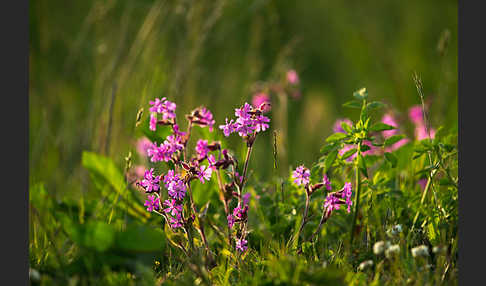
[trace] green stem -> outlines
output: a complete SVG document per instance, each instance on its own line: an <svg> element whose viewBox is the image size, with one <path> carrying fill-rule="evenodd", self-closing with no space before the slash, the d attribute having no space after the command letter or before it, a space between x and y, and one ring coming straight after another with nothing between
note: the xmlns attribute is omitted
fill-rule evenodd
<svg viewBox="0 0 486 286"><path fill-rule="evenodd" d="M360 190L361 190L360 186L360 182L359 167L357 163L356 162L355 171L356 182L355 185L356 185L355 200L354 213L352 225L350 233L350 246L352 245L354 237L354 232L357 220L357 218L359 210L359 206ZM358 146L358 152L357 159L360 155L360 147L361 143L359 143Z"/></svg>

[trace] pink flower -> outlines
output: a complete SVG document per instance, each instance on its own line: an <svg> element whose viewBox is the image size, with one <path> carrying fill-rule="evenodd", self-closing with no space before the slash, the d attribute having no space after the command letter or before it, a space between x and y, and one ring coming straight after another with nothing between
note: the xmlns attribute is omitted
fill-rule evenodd
<svg viewBox="0 0 486 286"><path fill-rule="evenodd" d="M270 98L266 93L262 92L254 95L252 99L252 104L255 109L258 109L263 103L267 103L269 104L264 106L262 111L265 112L267 112L271 110L270 102Z"/></svg>
<svg viewBox="0 0 486 286"><path fill-rule="evenodd" d="M168 193L170 197L175 198L173 199L181 200L185 197L186 191L186 186L182 178L172 170L169 170L165 176L164 177L163 182L165 183L165 187L168 189Z"/></svg>
<svg viewBox="0 0 486 286"><path fill-rule="evenodd" d="M170 217L169 215L169 223L171 227L175 229L176 228L182 227L182 221L180 213L179 213L174 217Z"/></svg>
<svg viewBox="0 0 486 286"><path fill-rule="evenodd" d="M145 171L144 178L141 182L140 185L144 188L146 193L149 193L158 191L160 187L159 184L160 180L160 176L154 176L153 173L154 169L152 168L149 170Z"/></svg>
<svg viewBox="0 0 486 286"><path fill-rule="evenodd" d="M341 204L340 199L333 194L329 194L326 198L324 203L324 207L326 211L327 216L330 216L333 210L339 210Z"/></svg>
<svg viewBox="0 0 486 286"><path fill-rule="evenodd" d="M174 119L176 116L175 112L176 108L176 104L172 102L168 101L165 97L161 99L156 98L155 101L149 101L149 104L153 106L149 108L149 112L154 112L160 114L162 114L162 118L163 120Z"/></svg>
<svg viewBox="0 0 486 286"><path fill-rule="evenodd" d="M235 220L232 214L230 214L227 216L228 226L231 229L233 226L235 222Z"/></svg>
<svg viewBox="0 0 486 286"><path fill-rule="evenodd" d="M157 118L156 114L152 113L150 116L149 128L151 131L155 131L156 129L157 122Z"/></svg>
<svg viewBox="0 0 486 286"><path fill-rule="evenodd" d="M427 182L427 179L423 178L425 179L420 179L418 182L418 183L421 187L423 191L424 190Z"/></svg>
<svg viewBox="0 0 486 286"><path fill-rule="evenodd" d="M324 174L323 179L323 183L328 191L330 191L332 189L330 180L329 179L326 174Z"/></svg>
<svg viewBox="0 0 486 286"><path fill-rule="evenodd" d="M392 115L391 113L388 113L384 115L381 121L386 124L392 126L396 128L398 128L398 124L395 119ZM397 129L393 129L391 130L387 130L383 131L383 134L384 138L388 138L399 133Z"/></svg>
<svg viewBox="0 0 486 286"><path fill-rule="evenodd" d="M136 149L138 153L142 156L147 156L147 149L149 149L152 145L152 143L148 138L144 137L143 137L136 141Z"/></svg>
<svg viewBox="0 0 486 286"><path fill-rule="evenodd" d="M197 123L202 126L207 126L209 127L209 131L212 132L213 130L213 126L215 122L215 121L212 114L209 110L204 107L203 106L200 110L199 117L199 121L201 122Z"/></svg>
<svg viewBox="0 0 486 286"><path fill-rule="evenodd" d="M208 142L209 141L200 139L197 141L196 150L196 151L198 159L202 159L206 157L209 151L210 151L208 147Z"/></svg>
<svg viewBox="0 0 486 286"><path fill-rule="evenodd" d="M351 127L353 126L353 122L349 119L347 118L344 118L336 120L333 126L333 131L336 133L346 133L342 127L341 128L341 123L345 122L346 123Z"/></svg>
<svg viewBox="0 0 486 286"><path fill-rule="evenodd" d="M232 133L236 131L236 127L237 125L233 123L233 119L229 120L231 121L229 123L227 117L226 120L226 124L224 125L220 125L219 128L223 130L224 136L227 137Z"/></svg>
<svg viewBox="0 0 486 286"><path fill-rule="evenodd" d="M151 196L148 196L148 200L145 201L144 206L148 207L147 208L147 211L152 212L153 210L157 210L159 209L159 205L160 203L159 198L153 195L149 195Z"/></svg>
<svg viewBox="0 0 486 286"><path fill-rule="evenodd" d="M287 80L290 84L294 85L299 83L299 78L297 72L294 70L292 69L287 72Z"/></svg>
<svg viewBox="0 0 486 286"><path fill-rule="evenodd" d="M208 181L211 179L212 171L212 169L211 168L207 168L205 165L201 165L203 166L200 166L200 170L198 172L197 176L201 182L202 183L204 184L206 179L207 182Z"/></svg>
<svg viewBox="0 0 486 286"><path fill-rule="evenodd" d="M181 211L182 213L182 205L178 205L175 199L168 199L164 201L163 205L168 207L165 210L164 208L164 212L171 214L173 216L177 216Z"/></svg>
<svg viewBox="0 0 486 286"><path fill-rule="evenodd" d="M242 252L245 252L246 251L248 247L247 248L247 243L248 241L244 239L236 239L236 249L237 249Z"/></svg>
<svg viewBox="0 0 486 286"><path fill-rule="evenodd" d="M300 165L302 166L297 167L292 176L295 180L294 181L295 184L299 185L299 186L303 184L306 185L309 183L310 172L311 171L303 166L305 165Z"/></svg>
<svg viewBox="0 0 486 286"><path fill-rule="evenodd" d="M419 105L413 105L409 110L409 117L412 122L417 125L417 124L421 124L425 121L423 119L423 114L422 107Z"/></svg>
<svg viewBox="0 0 486 286"><path fill-rule="evenodd" d="M416 140L420 140L419 141L424 139L429 138L429 135L428 135L424 124L417 124L416 128L415 129L415 134ZM435 134L436 130L432 128L430 128L429 132L430 134L430 138L433 139L435 138Z"/></svg>

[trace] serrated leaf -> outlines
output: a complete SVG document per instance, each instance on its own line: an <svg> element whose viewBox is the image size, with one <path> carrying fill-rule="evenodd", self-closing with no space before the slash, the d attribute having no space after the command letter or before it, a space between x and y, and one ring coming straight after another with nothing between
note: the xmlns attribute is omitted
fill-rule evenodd
<svg viewBox="0 0 486 286"><path fill-rule="evenodd" d="M388 138L384 141L384 146L387 147L394 144L399 141L406 137L404 136L406 135L394 135Z"/></svg>
<svg viewBox="0 0 486 286"><path fill-rule="evenodd" d="M396 129L395 127L381 122L377 122L379 123L376 123L368 130L374 132L378 132L387 130L391 130Z"/></svg>
<svg viewBox="0 0 486 286"><path fill-rule="evenodd" d="M385 152L385 154L384 154L387 161L391 163L393 169L394 168L395 168L397 164L398 160L396 156L393 154L389 152Z"/></svg>
<svg viewBox="0 0 486 286"><path fill-rule="evenodd" d="M329 136L326 140L326 142L332 142L339 141L347 137L348 135L344 133L338 132L336 133L335 133Z"/></svg>
<svg viewBox="0 0 486 286"><path fill-rule="evenodd" d="M341 106L345 107L357 109L361 109L362 105L361 102L354 100L346 102Z"/></svg>

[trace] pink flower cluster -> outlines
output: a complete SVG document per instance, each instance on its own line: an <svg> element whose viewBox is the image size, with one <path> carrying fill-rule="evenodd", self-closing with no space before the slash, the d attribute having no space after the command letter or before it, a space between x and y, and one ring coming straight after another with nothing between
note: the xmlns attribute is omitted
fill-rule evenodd
<svg viewBox="0 0 486 286"><path fill-rule="evenodd" d="M399 131L399 125L392 113L386 113L382 118L382 122L388 125L395 127L397 129L387 130L386 130L382 132L383 136L385 139L395 135L398 135ZM385 148L386 153L387 152L391 152L398 149L403 146L410 141L409 140L408 138L403 138L397 142L392 145Z"/></svg>
<svg viewBox="0 0 486 286"><path fill-rule="evenodd" d="M351 183L347 182L343 185L345 186L340 190L336 192L328 194L325 200L324 204L324 208L326 212L326 216L329 217L333 211L334 210L339 210L342 204L346 204L347 206L347 212L350 213L350 208L352 204L351 198L352 194L352 188Z"/></svg>
<svg viewBox="0 0 486 286"><path fill-rule="evenodd" d="M181 136L173 135L169 135L163 143L161 143L159 147L155 142L147 149L147 153L150 158L151 162L157 162L162 161L167 162L172 159L172 155L178 151L182 150L184 147Z"/></svg>
<svg viewBox="0 0 486 286"><path fill-rule="evenodd" d="M252 99L252 104L254 109L258 109L260 108L264 113L270 111L271 109L271 104L270 97L267 93L261 92L256 94L255 94Z"/></svg>
<svg viewBox="0 0 486 286"><path fill-rule="evenodd" d="M220 125L219 128L223 130L223 132L226 137L230 135L231 133L236 132L242 137L248 137L255 134L266 130L269 126L270 119L267 117L262 115L260 110L253 108L250 104L246 103L240 108L235 110L235 115L237 118L234 123L232 118L228 123L228 119L226 118L226 125Z"/></svg>
<svg viewBox="0 0 486 286"><path fill-rule="evenodd" d="M308 169L303 165L302 165L300 166L299 166L294 170L292 174L292 178L294 178L294 183L300 186L301 185L307 185L309 182L310 174L310 170Z"/></svg>
<svg viewBox="0 0 486 286"><path fill-rule="evenodd" d="M149 101L150 105L153 105L148 109L151 113L150 122L150 130L154 131L156 130L156 126L158 122L158 114L162 114L162 121L167 121L175 119L176 115L175 113L176 105L175 103L169 101L164 97L161 99L156 98L155 101Z"/></svg>

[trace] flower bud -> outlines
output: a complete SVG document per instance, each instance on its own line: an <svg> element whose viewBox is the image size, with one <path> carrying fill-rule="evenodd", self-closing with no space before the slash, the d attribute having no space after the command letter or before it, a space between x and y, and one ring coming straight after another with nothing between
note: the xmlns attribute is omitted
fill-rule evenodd
<svg viewBox="0 0 486 286"><path fill-rule="evenodd" d="M358 269L359 271L363 271L373 266L374 262L371 260L367 260L365 261L364 261L359 264Z"/></svg>

